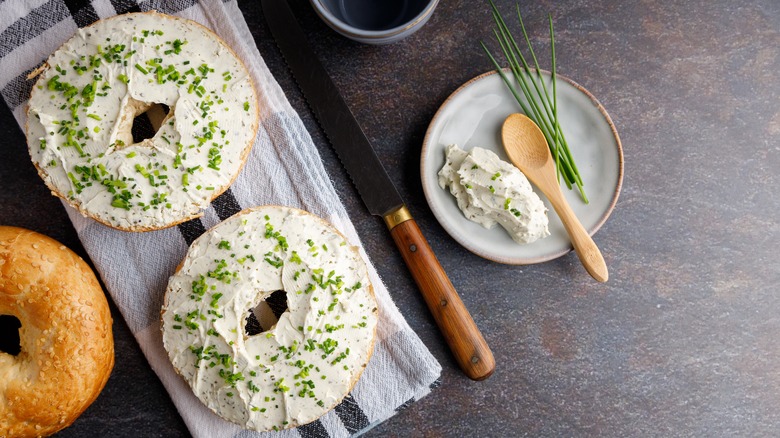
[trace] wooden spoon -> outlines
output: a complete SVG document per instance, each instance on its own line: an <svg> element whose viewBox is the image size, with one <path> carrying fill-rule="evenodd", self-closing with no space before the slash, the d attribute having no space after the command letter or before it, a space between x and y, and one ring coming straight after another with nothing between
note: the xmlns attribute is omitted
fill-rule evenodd
<svg viewBox="0 0 780 438"><path fill-rule="evenodd" d="M598 281L605 283L608 279L608 270L602 254L590 236L581 224L565 199L556 176L556 166L543 133L533 121L524 115L519 113L510 115L503 124L501 135L504 148L511 162L522 171L531 182L539 188L548 199L560 218L571 240L573 246L587 272Z"/></svg>

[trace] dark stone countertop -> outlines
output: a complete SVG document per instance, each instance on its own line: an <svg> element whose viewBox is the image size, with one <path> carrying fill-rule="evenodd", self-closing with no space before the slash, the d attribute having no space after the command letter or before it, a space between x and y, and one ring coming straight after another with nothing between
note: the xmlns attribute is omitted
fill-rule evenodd
<svg viewBox="0 0 780 438"><path fill-rule="evenodd" d="M780 267L774 253L780 242L780 198L774 192L780 184L780 4L776 0L734 1L691 0L682 2L587 0L523 2L522 8L532 40L542 52L549 49L545 14L554 13L559 71L589 89L607 109L620 132L626 161L622 192L612 215L595 237L610 268L610 282L600 285L586 274L573 253L549 262L528 266L506 266L475 257L448 236L430 212L421 189L419 163L422 140L432 116L446 97L465 81L491 69L477 42L490 37L491 19L484 1L442 0L428 25L409 38L385 47L364 46L336 35L318 19L306 0L295 0L293 6L321 60L342 92L492 348L498 364L495 374L485 382L471 382L459 371L381 221L367 213L294 84L265 26L257 0L239 2L264 58L305 123L370 255L403 314L443 366L441 387L370 432L367 436L772 436L780 429L780 349L777 339L780 328ZM101 396L62 436L188 436L188 431L114 306L117 367ZM0 180L0 224L26 227L49 235L86 256L60 202L49 194L30 163L23 134L4 105L0 105ZM515 2L501 2L507 11Z"/></svg>

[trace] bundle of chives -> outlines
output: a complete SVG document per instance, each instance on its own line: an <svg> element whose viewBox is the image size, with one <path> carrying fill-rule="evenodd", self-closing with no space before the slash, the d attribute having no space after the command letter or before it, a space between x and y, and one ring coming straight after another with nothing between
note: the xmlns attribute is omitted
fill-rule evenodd
<svg viewBox="0 0 780 438"><path fill-rule="evenodd" d="M577 187L584 202L589 202L583 188L583 183L560 126L558 118L556 76L556 63L554 34L552 16L548 16L550 30L552 66L551 70L552 98L543 78L539 64L524 25L518 4L516 10L521 29L535 67L533 74L515 39L511 34L501 14L492 0L489 1L496 26L494 33L515 80L514 82L509 79L498 62L484 43L480 43L506 85L521 107L522 111L539 126L547 141L556 164L559 180L561 175L567 187L571 189L573 185ZM517 84L523 93L524 99L519 95Z"/></svg>

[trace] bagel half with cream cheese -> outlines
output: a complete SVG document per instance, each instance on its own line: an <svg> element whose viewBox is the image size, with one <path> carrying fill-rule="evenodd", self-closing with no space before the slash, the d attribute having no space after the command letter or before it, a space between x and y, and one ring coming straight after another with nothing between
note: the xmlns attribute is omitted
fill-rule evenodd
<svg viewBox="0 0 780 438"><path fill-rule="evenodd" d="M351 246L337 230L320 218L304 211L286 207L264 206L242 211L213 228L193 242L179 269L170 279L162 311L163 343L176 370L190 385L196 396L218 415L245 428L260 431L287 429L314 421L338 404L354 386L372 354L378 311L366 266L356 247ZM250 311L276 291L285 291L288 309L280 315L277 322L258 334L248 335L245 329Z"/></svg>
<svg viewBox="0 0 780 438"><path fill-rule="evenodd" d="M10 315L19 319L19 351L16 355L0 351L0 437L47 436L67 427L94 401L106 383L114 364L112 320L107 300L91 268L79 257L65 246L46 236L20 228L0 226L0 315Z"/></svg>
<svg viewBox="0 0 780 438"><path fill-rule="evenodd" d="M80 30L49 58L40 71L30 97L26 132L30 155L41 177L56 196L60 196L84 215L115 228L131 231L144 231L165 228L198 216L211 201L228 188L239 172L253 144L258 127L259 111L257 97L250 75L235 53L211 31L193 21L153 12L120 15L99 21ZM159 126L153 137L134 142L132 129L135 117L147 111L150 118L157 119Z"/></svg>

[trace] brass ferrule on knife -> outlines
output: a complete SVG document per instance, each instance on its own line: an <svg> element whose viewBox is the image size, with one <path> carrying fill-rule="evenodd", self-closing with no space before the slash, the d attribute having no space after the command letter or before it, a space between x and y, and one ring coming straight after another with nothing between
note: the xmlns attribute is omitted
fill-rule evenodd
<svg viewBox="0 0 780 438"><path fill-rule="evenodd" d="M389 230L391 230L400 224L408 220L413 219L409 211L405 205L403 205L392 212L382 216Z"/></svg>

